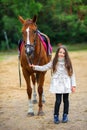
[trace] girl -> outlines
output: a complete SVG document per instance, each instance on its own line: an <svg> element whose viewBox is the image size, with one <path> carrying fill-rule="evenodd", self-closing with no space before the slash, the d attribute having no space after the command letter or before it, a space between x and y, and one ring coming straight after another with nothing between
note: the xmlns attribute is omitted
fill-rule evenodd
<svg viewBox="0 0 87 130"><path fill-rule="evenodd" d="M65 123L68 121L68 115L67 117L69 110L69 93L74 92L75 92L76 83L75 78L75 76L73 70L72 64L68 54L68 52L65 46L61 45L57 50L55 55L52 61L51 61L47 64L42 66L34 65L30 65L34 70L41 71L45 71L49 69L52 69L53 75L52 73L52 78L50 87L50 91L51 93L55 93L56 99L54 109L54 123L57 124L60 122L59 119L59 110L62 98L63 95L63 104L64 102L63 113L62 122Z"/></svg>

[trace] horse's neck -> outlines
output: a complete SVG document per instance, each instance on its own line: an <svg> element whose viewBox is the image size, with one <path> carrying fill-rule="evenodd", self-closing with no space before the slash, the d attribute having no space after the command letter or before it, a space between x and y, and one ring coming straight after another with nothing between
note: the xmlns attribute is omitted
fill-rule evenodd
<svg viewBox="0 0 87 130"><path fill-rule="evenodd" d="M39 52L41 56L43 54L41 53L46 53L45 49L41 41L41 40L37 34L36 43L36 47L35 51L36 49L36 54L39 54Z"/></svg>
<svg viewBox="0 0 87 130"><path fill-rule="evenodd" d="M47 55L47 53L42 43L40 38L39 37L38 35L36 39L36 43L34 56L35 61L34 59L34 64L39 64L37 65L41 64L39 65L43 64L42 65L48 62L49 60L50 62L51 57Z"/></svg>
<svg viewBox="0 0 87 130"><path fill-rule="evenodd" d="M49 44L50 40L49 37L45 34L41 32L39 33L46 38Z"/></svg>

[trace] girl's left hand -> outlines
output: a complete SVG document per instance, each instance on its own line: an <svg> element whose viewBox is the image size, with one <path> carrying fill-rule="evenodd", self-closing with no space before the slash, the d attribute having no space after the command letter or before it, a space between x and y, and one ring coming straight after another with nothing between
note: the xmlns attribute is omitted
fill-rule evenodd
<svg viewBox="0 0 87 130"><path fill-rule="evenodd" d="M76 88L77 87L72 86L71 90L73 91L71 92L75 92Z"/></svg>

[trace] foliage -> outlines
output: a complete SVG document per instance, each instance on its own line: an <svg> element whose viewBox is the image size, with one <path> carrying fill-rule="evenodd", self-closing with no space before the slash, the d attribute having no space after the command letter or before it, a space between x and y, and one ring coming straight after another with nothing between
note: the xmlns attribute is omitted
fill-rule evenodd
<svg viewBox="0 0 87 130"><path fill-rule="evenodd" d="M0 38L0 48L6 48L6 41L5 37L4 32L6 32L8 40L9 46L10 48L14 48L18 43L18 40L22 37L21 34L21 25L19 21L18 20L18 15L21 15L24 19L31 18L35 15L39 16L38 17L37 21L38 29L49 36L53 45L59 43L59 42L66 43L66 42L73 43L80 42L78 43L87 42L87 0L26 0L24 3L24 0L20 0L20 2L17 0L1 0L0 3L0 19L1 17L0 24L0 31L1 29Z"/></svg>

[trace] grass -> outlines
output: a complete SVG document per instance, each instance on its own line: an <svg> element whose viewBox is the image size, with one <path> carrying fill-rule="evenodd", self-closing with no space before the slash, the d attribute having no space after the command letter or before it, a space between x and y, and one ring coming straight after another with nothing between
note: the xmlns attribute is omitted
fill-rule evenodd
<svg viewBox="0 0 87 130"><path fill-rule="evenodd" d="M16 50L12 50L8 51L4 51L0 52L0 61L4 60L5 59L12 55L18 55L18 51Z"/></svg>
<svg viewBox="0 0 87 130"><path fill-rule="evenodd" d="M80 44L65 44L65 45L69 51L74 51L72 52L77 51L87 51L87 43L82 43ZM0 61L1 61L8 57L9 56L14 55L18 55L18 51L16 50L11 50L9 51L4 51L0 52ZM53 46L53 52L55 52L57 50L58 46Z"/></svg>
<svg viewBox="0 0 87 130"><path fill-rule="evenodd" d="M65 44L66 48L67 46L68 51L87 51L87 43L82 43L80 44ZM53 46L53 51L55 52L56 51L58 47L57 46Z"/></svg>

